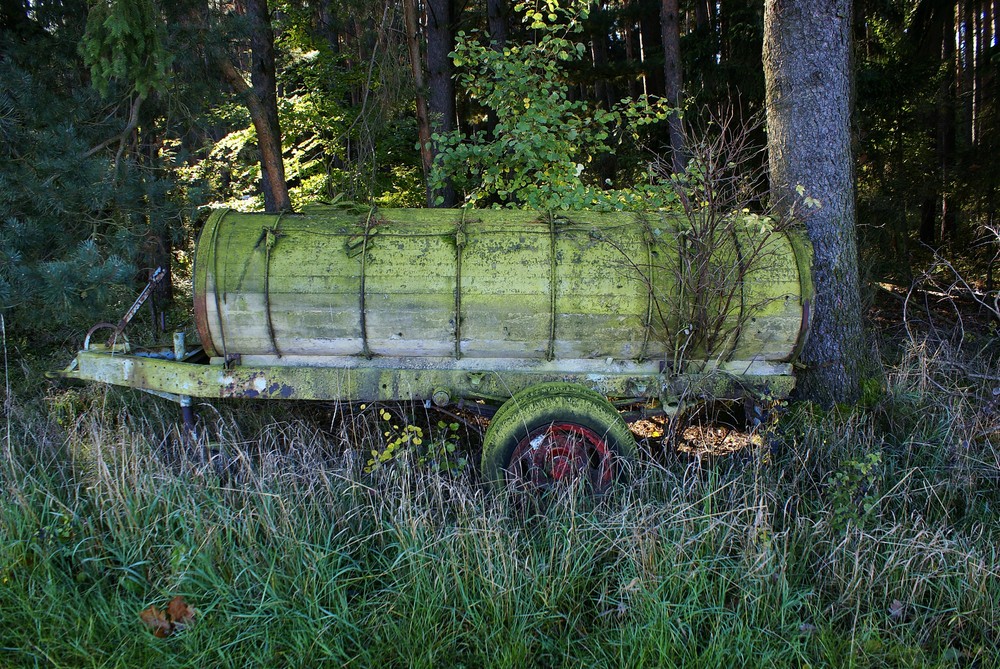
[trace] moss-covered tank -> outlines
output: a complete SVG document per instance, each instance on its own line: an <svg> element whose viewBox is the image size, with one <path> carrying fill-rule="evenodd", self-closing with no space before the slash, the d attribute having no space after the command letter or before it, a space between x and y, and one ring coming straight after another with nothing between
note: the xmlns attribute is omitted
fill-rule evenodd
<svg viewBox="0 0 1000 669"><path fill-rule="evenodd" d="M390 210L325 207L282 216L215 211L201 233L195 256L193 297L199 347L176 331L172 346L135 350L122 337L125 324L151 290L150 284L120 323L95 325L75 359L59 376L133 387L179 402L188 427L194 429L192 397L355 401L408 400L443 406L470 398L481 409L501 405L484 436L482 472L498 485L539 487L582 479L599 491L630 469L636 445L617 407L641 407L638 413L675 411L691 397L740 397L761 393L784 396L793 388L792 362L807 336L811 291L809 243L798 232L774 229L766 219L752 216L678 218L665 214L543 214L514 211ZM107 344L93 344L90 335L101 328L113 331Z"/></svg>
<svg viewBox="0 0 1000 669"><path fill-rule="evenodd" d="M811 286L809 278L810 247L798 233L774 231L759 223L730 225L716 232L706 252L704 235L695 236L686 220L668 215L577 212L554 216L522 211L405 210L353 210L321 206L301 214L267 215L216 211L201 232L195 260L194 297L197 331L208 356L269 365L326 365L342 357L420 359L432 366L435 360L502 360L547 361L549 369L578 369L581 361L661 361L667 366L694 360L790 362L805 337Z"/></svg>

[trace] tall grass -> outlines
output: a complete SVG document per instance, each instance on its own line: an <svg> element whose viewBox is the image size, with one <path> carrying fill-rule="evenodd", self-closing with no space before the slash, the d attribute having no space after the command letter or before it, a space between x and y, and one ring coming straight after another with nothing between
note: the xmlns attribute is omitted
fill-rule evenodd
<svg viewBox="0 0 1000 669"><path fill-rule="evenodd" d="M0 666L341 666L378 667L637 666L993 666L996 662L1000 576L995 513L1000 502L996 404L989 384L970 384L943 352L914 348L880 381L870 382L863 408L829 411L800 405L765 435L766 446L712 462L681 457L640 461L630 483L598 501L567 494L539 507L487 491L470 471L453 474L402 464L363 474L364 461L382 433L362 416L305 416L277 405L225 406L203 411L216 424L218 458L207 460L175 439L172 407L130 393L90 388L52 392L43 401L7 394L7 419L13 434L2 464L3 499L0 510ZM179 594L199 610L195 626L164 640L146 632L138 612Z"/></svg>

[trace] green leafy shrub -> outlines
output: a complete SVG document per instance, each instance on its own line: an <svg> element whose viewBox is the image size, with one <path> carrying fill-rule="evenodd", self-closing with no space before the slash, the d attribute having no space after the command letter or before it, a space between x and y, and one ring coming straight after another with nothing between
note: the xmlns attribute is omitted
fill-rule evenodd
<svg viewBox="0 0 1000 669"><path fill-rule="evenodd" d="M881 478L882 452L874 451L866 454L863 458L845 461L840 468L830 475L828 485L833 527L844 529L849 525L861 526L878 511L879 489L878 484Z"/></svg>
<svg viewBox="0 0 1000 669"><path fill-rule="evenodd" d="M609 110L571 98L565 69L585 55L585 45L572 39L582 32L588 5L573 1L563 7L555 0L548 0L533 7L523 2L515 7L526 27L538 36L536 41L496 50L480 31L458 32L452 56L464 94L497 118L493 130L476 130L468 134L458 130L432 136L438 152L431 178L433 188L441 188L448 180L465 194L470 205L501 205L549 210L562 210L589 207L618 210L658 208L674 201L671 188L641 185L630 189L609 189L590 174L594 157L613 151L616 144L627 136L637 138L639 127L665 119L669 111L661 102L625 100Z"/></svg>

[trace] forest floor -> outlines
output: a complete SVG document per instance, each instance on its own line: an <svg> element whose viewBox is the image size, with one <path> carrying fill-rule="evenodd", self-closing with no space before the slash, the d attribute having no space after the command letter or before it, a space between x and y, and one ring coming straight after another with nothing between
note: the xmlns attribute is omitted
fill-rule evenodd
<svg viewBox="0 0 1000 669"><path fill-rule="evenodd" d="M0 666L213 667L342 665L363 667L742 666L997 667L1000 625L1000 383L997 379L998 340L987 324L962 331L903 324L891 314L872 321L873 366L858 405L824 410L803 402L774 406L779 419L759 427L703 422L672 431L646 429L642 455L627 483L598 500L568 490L537 504L492 492L479 481L474 463L481 426L406 405L349 406L226 404L200 407L210 458L177 439L173 407L137 393L98 387L49 387L39 373L53 361L8 358L0 442ZM366 474L370 451L384 448L384 409L393 425L421 425L435 458L401 457ZM661 440L662 432L679 435L680 449Z"/></svg>

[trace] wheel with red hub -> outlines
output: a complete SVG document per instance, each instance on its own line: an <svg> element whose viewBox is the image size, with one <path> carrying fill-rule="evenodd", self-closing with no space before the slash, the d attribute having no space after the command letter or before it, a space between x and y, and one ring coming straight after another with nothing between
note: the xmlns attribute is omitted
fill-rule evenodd
<svg viewBox="0 0 1000 669"><path fill-rule="evenodd" d="M503 405L491 421L484 438L482 469L484 476L498 487L511 486L518 489L539 490L574 484L581 480L593 493L603 492L618 478L635 454L635 441L621 415L603 396L579 385L567 383L547 383L533 386L516 394Z"/></svg>

